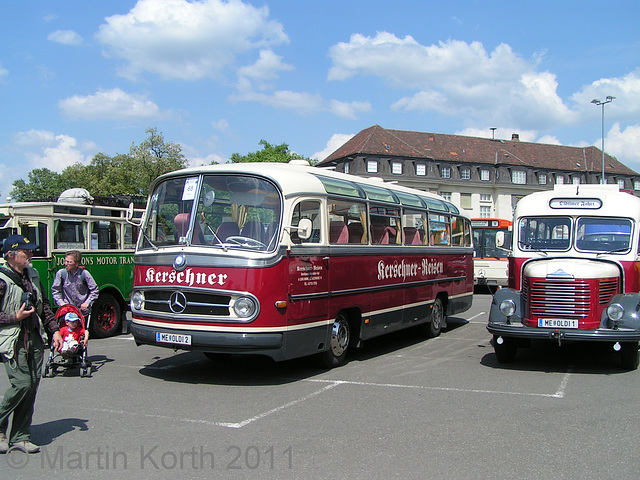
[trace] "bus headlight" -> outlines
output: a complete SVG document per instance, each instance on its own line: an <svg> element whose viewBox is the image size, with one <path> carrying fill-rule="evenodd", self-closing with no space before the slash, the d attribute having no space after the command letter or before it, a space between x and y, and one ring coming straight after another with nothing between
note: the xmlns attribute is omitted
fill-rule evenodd
<svg viewBox="0 0 640 480"><path fill-rule="evenodd" d="M616 303L609 305L607 308L607 314L608 316L613 322L617 322L621 320L624 315L624 309L621 304L617 303Z"/></svg>
<svg viewBox="0 0 640 480"><path fill-rule="evenodd" d="M251 298L247 297L239 297L235 302L233 306L234 311L238 317L244 318L248 318L253 316L257 310L257 305L255 301Z"/></svg>
<svg viewBox="0 0 640 480"><path fill-rule="evenodd" d="M139 291L135 291L132 295L130 301L131 309L134 310L140 310L143 308L144 304L144 295L143 293Z"/></svg>
<svg viewBox="0 0 640 480"><path fill-rule="evenodd" d="M499 306L501 313L507 317L509 317L513 316L516 310L516 306L514 301L510 299L506 299L501 302Z"/></svg>

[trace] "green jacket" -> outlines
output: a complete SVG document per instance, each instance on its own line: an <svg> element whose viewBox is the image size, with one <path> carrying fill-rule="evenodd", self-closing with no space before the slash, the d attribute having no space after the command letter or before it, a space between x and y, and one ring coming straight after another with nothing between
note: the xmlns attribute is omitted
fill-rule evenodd
<svg viewBox="0 0 640 480"><path fill-rule="evenodd" d="M21 321L16 323L0 326L0 352L8 361L14 357L16 343L20 335L21 327ZM21 299L23 291L11 278L0 271L0 279L6 283L7 289L2 302L2 311L6 313L17 313L22 303ZM43 308L43 293L40 289L40 281L38 272L34 268L28 267L28 275L32 283L34 290L37 291L35 308L38 320L38 324L39 332L45 345L49 342L41 319Z"/></svg>

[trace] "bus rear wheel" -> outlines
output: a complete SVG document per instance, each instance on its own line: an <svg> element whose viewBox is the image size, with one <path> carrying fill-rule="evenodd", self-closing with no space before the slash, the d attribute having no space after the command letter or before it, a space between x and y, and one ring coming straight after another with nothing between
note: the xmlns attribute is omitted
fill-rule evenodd
<svg viewBox="0 0 640 480"><path fill-rule="evenodd" d="M434 338L439 336L445 320L445 309L441 298L437 296L431 309L430 318L427 323L420 325L420 333L429 338Z"/></svg>
<svg viewBox="0 0 640 480"><path fill-rule="evenodd" d="M318 355L321 365L327 368L333 368L342 365L345 361L351 335L348 319L344 313L339 313L332 326L328 349Z"/></svg>
<svg viewBox="0 0 640 480"><path fill-rule="evenodd" d="M90 321L92 333L99 338L105 338L113 336L117 334L119 330L121 319L121 308L119 303L113 295L109 294L103 293L98 298L92 308Z"/></svg>

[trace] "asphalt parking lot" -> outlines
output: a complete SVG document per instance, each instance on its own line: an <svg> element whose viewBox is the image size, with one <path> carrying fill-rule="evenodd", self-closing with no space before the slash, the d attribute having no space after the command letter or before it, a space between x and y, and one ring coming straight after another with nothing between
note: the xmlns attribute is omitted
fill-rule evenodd
<svg viewBox="0 0 640 480"><path fill-rule="evenodd" d="M90 341L88 351L95 370L91 378L80 378L76 369L42 380L32 430L33 441L42 445L42 453L28 456L17 452L0 457L1 478L197 478L372 478L437 479L637 478L640 465L638 453L640 397L637 389L638 372L623 371L615 354L603 346L556 346L543 344L519 351L516 364L505 366L497 363L486 327L490 295L475 295L473 309L449 320L449 327L439 338L424 340L410 330L367 342L364 349L351 352L347 365L333 370L322 370L306 359L277 363L257 357L238 357L211 363L202 354L135 345L130 335ZM0 374L0 394L8 387L5 373Z"/></svg>

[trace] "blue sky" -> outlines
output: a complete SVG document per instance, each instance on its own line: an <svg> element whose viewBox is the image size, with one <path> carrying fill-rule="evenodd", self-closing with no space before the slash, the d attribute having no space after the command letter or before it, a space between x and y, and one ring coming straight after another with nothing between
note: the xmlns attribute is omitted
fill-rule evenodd
<svg viewBox="0 0 640 480"><path fill-rule="evenodd" d="M233 152L244 154L260 149L261 138L273 144L286 143L300 155L323 159L361 129L378 124L384 128L491 137L490 127L496 127L496 138L509 138L519 132L520 140L578 146L601 145L601 108L590 103L593 98L617 97L605 107L605 151L640 173L640 4L637 0L519 1L340 0L291 0L255 1L183 0L35 1L0 2L0 196L7 197L16 178L26 179L30 170L45 167L58 172L76 162L88 163L98 151L113 156L145 140L148 127L157 127L166 140L180 144L191 165L227 160Z"/></svg>

